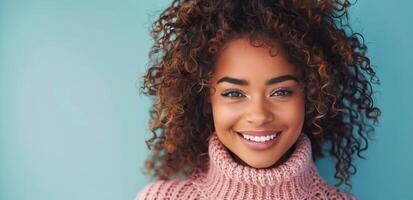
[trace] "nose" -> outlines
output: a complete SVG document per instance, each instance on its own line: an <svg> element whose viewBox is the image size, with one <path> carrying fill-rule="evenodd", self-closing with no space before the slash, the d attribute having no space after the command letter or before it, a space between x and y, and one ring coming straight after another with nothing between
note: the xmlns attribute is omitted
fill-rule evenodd
<svg viewBox="0 0 413 200"><path fill-rule="evenodd" d="M253 124L259 126L270 122L274 120L274 114L271 110L271 106L270 106L265 98L255 100L251 100L250 104L246 109L247 113L246 111L245 117L248 123Z"/></svg>

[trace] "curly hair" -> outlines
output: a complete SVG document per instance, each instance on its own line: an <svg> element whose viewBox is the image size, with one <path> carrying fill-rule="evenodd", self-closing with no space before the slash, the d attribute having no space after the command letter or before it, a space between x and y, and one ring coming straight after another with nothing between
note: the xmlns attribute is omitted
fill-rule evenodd
<svg viewBox="0 0 413 200"><path fill-rule="evenodd" d="M367 49L362 34L353 32L349 24L348 9L352 4L346 0L248 0L174 0L171 5L162 12L151 28L151 33L154 43L149 53L150 66L143 77L142 93L153 97L153 104L150 111L149 128L153 136L145 142L150 150L154 147L152 153L145 162L145 173L162 180L169 180L175 176L187 176L195 170L205 168L208 160L208 139L214 129L211 106L208 100L211 86L209 82L214 70L215 61L220 52L221 47L234 38L247 37L252 41L278 41L286 52L287 58L298 70L304 87L306 113L303 131L311 139L313 158L314 162L324 157L327 152L335 159L335 178L340 181L336 186L344 183L352 189L350 178L357 171L353 161L354 154L363 159L361 152L367 150L369 141L382 111L374 105L372 84L380 84L367 56Z"/></svg>

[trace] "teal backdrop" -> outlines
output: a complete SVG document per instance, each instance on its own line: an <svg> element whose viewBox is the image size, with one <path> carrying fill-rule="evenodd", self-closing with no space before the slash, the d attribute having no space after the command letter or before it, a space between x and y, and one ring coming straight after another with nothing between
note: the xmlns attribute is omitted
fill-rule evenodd
<svg viewBox="0 0 413 200"><path fill-rule="evenodd" d="M87 200L91 199L108 200L133 199L137 192L150 180L142 175L143 162L148 153L144 140L150 137L147 126L150 99L139 95L138 87L148 62L147 56L151 43L149 28L162 9L169 5L170 1L108 0L0 0L0 200ZM365 36L373 66L377 69L382 85L374 87L377 105L382 109L383 114L374 139L370 144L368 151L363 154L368 160L357 160L357 173L353 178L353 194L361 199L413 199L411 188L413 156L413 132L411 127L413 116L412 102L413 92L411 81L413 70L412 66L413 28L411 24L413 3L407 0L391 1L362 0L351 11L351 19L354 29ZM325 159L317 164L320 172L327 181L334 185L332 159Z"/></svg>

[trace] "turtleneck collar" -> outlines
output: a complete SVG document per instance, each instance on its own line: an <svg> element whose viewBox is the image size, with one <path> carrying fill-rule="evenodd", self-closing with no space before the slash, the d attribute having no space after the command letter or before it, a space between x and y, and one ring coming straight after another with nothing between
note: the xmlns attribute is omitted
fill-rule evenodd
<svg viewBox="0 0 413 200"><path fill-rule="evenodd" d="M236 162L214 132L211 136L209 142L209 167L206 172L195 173L193 174L194 185L203 195L209 199L225 198L228 194L228 187L236 190L242 194L235 194L237 195L257 197L253 199L275 199L281 194L283 199L298 199L304 197L308 197L311 192L311 187L313 180L321 180L312 159L310 139L303 132L299 137L296 144L296 147L289 158L283 163L275 167L266 169L259 169L242 165Z"/></svg>
<svg viewBox="0 0 413 200"><path fill-rule="evenodd" d="M249 183L262 186L273 186L281 183L290 181L290 179L298 176L304 172L309 168L312 161L311 158L311 148L310 141L304 133L300 135L297 141L297 146L288 160L274 168L266 169L258 169L236 163L220 140L219 140L217 136L215 132L209 142L209 148L211 163L219 172L236 181Z"/></svg>

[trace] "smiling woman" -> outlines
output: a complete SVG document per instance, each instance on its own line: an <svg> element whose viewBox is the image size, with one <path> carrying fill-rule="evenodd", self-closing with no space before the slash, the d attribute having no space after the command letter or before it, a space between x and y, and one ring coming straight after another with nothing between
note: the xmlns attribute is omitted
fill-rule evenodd
<svg viewBox="0 0 413 200"><path fill-rule="evenodd" d="M345 32L348 1L283 1L257 0L243 1L239 0L197 1L175 1L162 13L153 26L152 33L155 43L150 53L153 62L144 77L143 92L156 98L152 107L150 125L153 137L146 141L149 148L154 148L146 163L147 173L159 179L139 192L136 199L356 199L351 193L330 185L320 176L314 162L325 156L326 152L336 159L336 178L351 188L350 178L355 172L353 157L367 148L369 135L375 128L369 123L378 121L380 110L373 105L371 84L377 78L366 55L366 47L357 34ZM332 144L325 152L325 142Z"/></svg>
<svg viewBox="0 0 413 200"><path fill-rule="evenodd" d="M210 94L215 130L220 140L229 150L234 159L240 163L257 168L266 168L271 166L279 160L278 164L287 159L292 151L285 153L296 141L301 132L304 121L304 95L294 66L286 60L285 53L279 46L275 47L279 53L274 57L268 53L269 49L265 47L253 47L247 38L240 38L227 43L217 60L214 72L211 81L213 89ZM271 140L266 139L273 135Z"/></svg>

